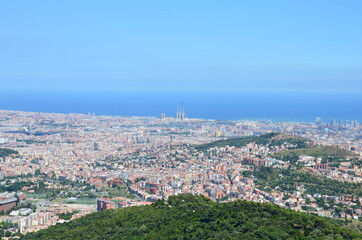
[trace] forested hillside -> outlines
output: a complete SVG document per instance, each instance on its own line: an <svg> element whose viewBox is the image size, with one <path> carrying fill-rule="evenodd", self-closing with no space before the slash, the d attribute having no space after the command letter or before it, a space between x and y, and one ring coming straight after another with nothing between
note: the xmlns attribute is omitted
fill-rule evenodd
<svg viewBox="0 0 362 240"><path fill-rule="evenodd" d="M333 146L315 146L317 147L309 148L304 148L288 150L281 151L273 155L276 157L280 159L288 159L302 155L318 157L320 157L324 159L328 159L332 161L341 160L345 160L346 157L354 157L357 155L353 153L344 149Z"/></svg>
<svg viewBox="0 0 362 240"><path fill-rule="evenodd" d="M282 191L291 193L297 190L297 186L304 186L306 193L310 194L319 193L332 196L341 195L347 195L362 196L362 184L358 183L351 183L347 182L339 181L321 176L317 176L307 171L303 170L299 170L295 171L288 169L284 169L265 167L257 167L254 172L246 171L242 174L247 177L253 176L257 179L255 181L258 187L263 187L264 190L271 190L277 188Z"/></svg>
<svg viewBox="0 0 362 240"><path fill-rule="evenodd" d="M216 203L202 196L196 196L188 194L169 197L168 201L159 201L152 205L139 207L131 207L94 213L70 222L54 226L44 230L26 235L21 239L32 239L36 240L47 239L105 239L109 240L114 239L217 239L319 239L361 239L362 235L354 231L340 226L336 222L320 217L313 216L281 208L276 205L251 202L241 200L227 203Z"/></svg>
<svg viewBox="0 0 362 240"><path fill-rule="evenodd" d="M303 138L290 135L283 134L277 133L269 133L258 136L249 136L237 138L233 138L215 141L210 143L195 146L195 150L204 151L210 148L215 147L221 147L228 146L241 147L245 146L250 143L254 143L262 145L275 146L279 146L285 143L291 144L295 146L294 148L303 148L307 147L308 140Z"/></svg>

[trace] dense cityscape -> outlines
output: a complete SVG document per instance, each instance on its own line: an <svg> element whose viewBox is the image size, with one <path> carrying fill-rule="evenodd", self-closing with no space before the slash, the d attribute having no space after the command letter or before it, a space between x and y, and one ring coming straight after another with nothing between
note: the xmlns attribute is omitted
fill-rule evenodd
<svg viewBox="0 0 362 240"><path fill-rule="evenodd" d="M224 202L242 199L257 202L270 202L289 209L332 218L361 220L362 216L362 161L362 130L357 120L329 120L325 122L318 118L313 122L274 122L266 120L260 121L225 121L187 118L183 108L179 108L175 118L162 114L158 117L139 117L97 116L93 114L66 114L11 111L0 111L0 205L2 228L5 234L25 233L35 231L98 211L106 209L150 204L158 200L182 193L201 194L215 201Z"/></svg>

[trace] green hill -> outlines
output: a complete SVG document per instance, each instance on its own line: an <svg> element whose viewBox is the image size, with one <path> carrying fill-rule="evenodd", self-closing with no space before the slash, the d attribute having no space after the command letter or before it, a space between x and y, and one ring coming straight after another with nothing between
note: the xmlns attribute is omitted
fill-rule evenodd
<svg viewBox="0 0 362 240"><path fill-rule="evenodd" d="M258 136L250 136L238 138L232 138L220 140L209 143L193 146L196 150L204 152L211 148L218 147L233 146L239 148L245 146L250 143L254 143L270 147L275 146L280 146L284 144L290 144L287 149L273 154L273 157L284 160L288 160L292 159L296 161L300 155L305 155L317 157L321 157L327 161L328 158L329 162L337 162L341 160L345 160L346 157L355 157L356 154L346 150L333 146L322 146L318 145L313 147L309 144L311 141L307 139L300 137L286 134L278 133L269 133Z"/></svg>
<svg viewBox="0 0 362 240"><path fill-rule="evenodd" d="M255 182L262 187L266 187L265 190L270 189L278 189L284 192L291 192L297 191L297 186L304 186L305 192L309 194L318 193L333 196L349 195L358 196L362 196L362 184L358 183L354 183L344 182L336 180L322 176L317 176L303 169L295 171L296 170L285 169L266 167L258 167L252 172L247 171L243 172L243 176L249 177L252 175L256 178Z"/></svg>
<svg viewBox="0 0 362 240"><path fill-rule="evenodd" d="M351 152L337 147L331 146L316 146L318 147L308 148L302 148L298 149L286 150L273 154L280 159L288 158L291 156L299 156L304 155L316 157L321 157L324 159L329 159L333 161L334 160L344 159L347 157L354 157L357 155Z"/></svg>
<svg viewBox="0 0 362 240"><path fill-rule="evenodd" d="M282 144L287 143L291 144L295 146L294 148L304 148L308 146L308 140L303 138L285 134L277 133L269 133L258 136L249 136L238 138L233 138L222 140L215 141L210 143L194 146L196 150L205 151L210 148L217 147L223 147L228 146L241 147L245 146L250 143L255 143L259 145L277 146L281 146Z"/></svg>
<svg viewBox="0 0 362 240"><path fill-rule="evenodd" d="M216 203L202 196L196 196L188 194L184 194L170 197L168 201L159 201L152 205L139 207L133 207L97 212L67 223L56 225L44 230L26 235L21 239L54 239L71 240L82 239L148 239L256 239L362 239L362 234L350 229L339 226L336 222L321 217L313 216L284 209L272 204L264 204L239 200L227 203Z"/></svg>
<svg viewBox="0 0 362 240"><path fill-rule="evenodd" d="M0 148L0 156L1 158L9 156L13 154L16 155L18 154L18 151L6 148Z"/></svg>

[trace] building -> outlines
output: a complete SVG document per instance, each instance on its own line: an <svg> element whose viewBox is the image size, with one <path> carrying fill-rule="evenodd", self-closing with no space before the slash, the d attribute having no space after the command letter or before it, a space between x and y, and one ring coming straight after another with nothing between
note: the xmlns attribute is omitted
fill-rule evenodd
<svg viewBox="0 0 362 240"><path fill-rule="evenodd" d="M102 199L97 199L97 211L112 209L116 208L116 204L108 199L100 198Z"/></svg>
<svg viewBox="0 0 362 240"><path fill-rule="evenodd" d="M109 185L110 187L114 187L119 186L123 184L123 179L121 178L114 178L109 181Z"/></svg>
<svg viewBox="0 0 362 240"><path fill-rule="evenodd" d="M18 200L16 197L16 193L14 192L10 193L6 192L5 192L0 194L0 212L7 212L9 211L16 206Z"/></svg>
<svg viewBox="0 0 362 240"><path fill-rule="evenodd" d="M185 112L184 107L179 107L177 110L176 119L179 120L185 120L186 118L186 116Z"/></svg>

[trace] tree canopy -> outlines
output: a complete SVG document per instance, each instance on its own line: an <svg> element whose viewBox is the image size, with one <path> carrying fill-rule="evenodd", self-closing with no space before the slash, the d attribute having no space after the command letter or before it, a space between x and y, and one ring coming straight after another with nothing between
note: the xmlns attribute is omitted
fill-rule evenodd
<svg viewBox="0 0 362 240"><path fill-rule="evenodd" d="M264 204L241 200L227 203L217 203L199 195L184 194L170 197L167 201L160 200L149 206L130 207L93 213L81 218L63 224L59 224L37 232L26 235L21 239L150 239L357 239L362 238L362 234L350 229L342 227L328 219L288 210L272 204Z"/></svg>

